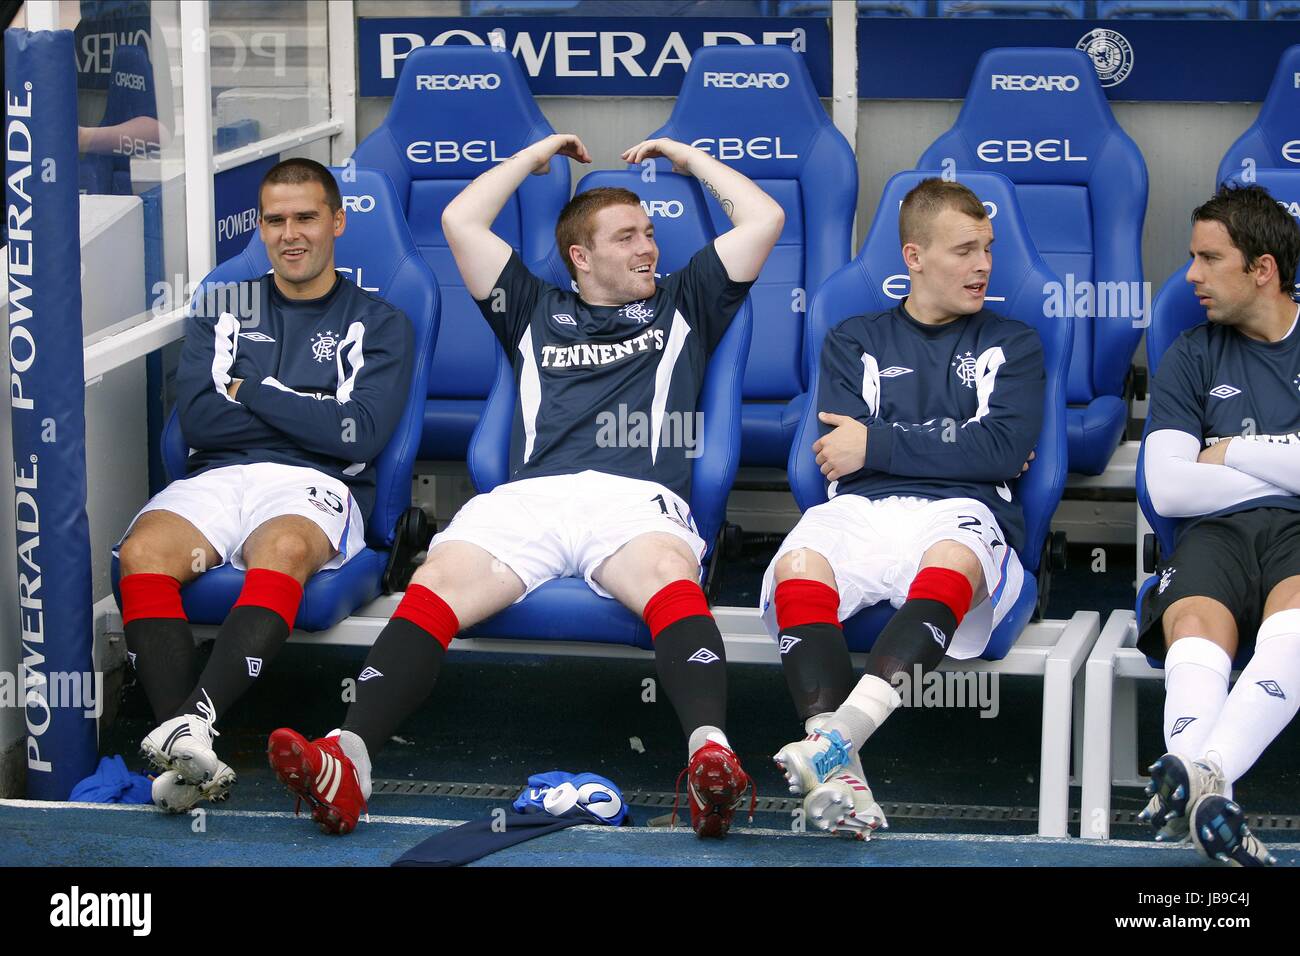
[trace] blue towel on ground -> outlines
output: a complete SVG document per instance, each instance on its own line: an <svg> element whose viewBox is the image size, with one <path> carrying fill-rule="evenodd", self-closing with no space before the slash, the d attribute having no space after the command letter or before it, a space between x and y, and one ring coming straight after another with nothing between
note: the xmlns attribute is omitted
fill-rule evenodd
<svg viewBox="0 0 1300 956"><path fill-rule="evenodd" d="M153 782L142 774L129 772L121 755L101 758L97 770L74 786L68 799L74 802L145 804L152 802L151 790Z"/></svg>
<svg viewBox="0 0 1300 956"><path fill-rule="evenodd" d="M512 805L513 812L496 814L492 819L471 821L433 835L414 847L392 864L396 867L446 867L463 865L503 849L576 825L598 823L616 826L633 825L619 788L607 778L592 773L572 774L561 770L529 776L527 785Z"/></svg>

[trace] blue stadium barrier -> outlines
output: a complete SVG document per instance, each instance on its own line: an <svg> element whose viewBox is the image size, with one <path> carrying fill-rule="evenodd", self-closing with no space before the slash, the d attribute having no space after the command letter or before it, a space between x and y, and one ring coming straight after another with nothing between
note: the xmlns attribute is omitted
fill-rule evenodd
<svg viewBox="0 0 1300 956"><path fill-rule="evenodd" d="M1085 16L1085 6L1083 0L937 0L937 14L941 17L1022 17L1079 19Z"/></svg>
<svg viewBox="0 0 1300 956"><path fill-rule="evenodd" d="M1097 15L1100 19L1153 17L1158 18L1201 18L1235 20L1244 20L1250 18L1247 0L1156 0L1097 0Z"/></svg>

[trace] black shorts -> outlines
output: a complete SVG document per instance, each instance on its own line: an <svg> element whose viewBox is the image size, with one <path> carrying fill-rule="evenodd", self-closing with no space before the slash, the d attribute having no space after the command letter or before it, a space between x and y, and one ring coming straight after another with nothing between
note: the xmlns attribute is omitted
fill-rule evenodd
<svg viewBox="0 0 1300 956"><path fill-rule="evenodd" d="M1276 508L1260 508L1200 520L1183 534L1172 556L1157 568L1161 583L1147 593L1141 612L1137 647L1150 657L1163 661L1167 652L1162 623L1163 614L1176 600L1193 596L1205 596L1221 602L1234 614L1238 633L1238 660L1252 650L1267 596L1279 582L1300 573L1300 511Z"/></svg>

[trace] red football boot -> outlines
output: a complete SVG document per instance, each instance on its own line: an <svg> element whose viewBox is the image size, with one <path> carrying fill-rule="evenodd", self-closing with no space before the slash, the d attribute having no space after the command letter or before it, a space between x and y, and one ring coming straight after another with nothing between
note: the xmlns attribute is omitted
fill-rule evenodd
<svg viewBox="0 0 1300 956"><path fill-rule="evenodd" d="M746 790L751 790L749 817L751 824L757 797L751 780L741 767L739 760L734 751L710 740L694 752L687 767L678 777L677 786L679 792L683 776L687 778L692 827L700 838L720 838L726 835L732 822L735 811L742 803ZM677 804L675 799L674 812L675 817Z"/></svg>
<svg viewBox="0 0 1300 956"><path fill-rule="evenodd" d="M328 737L309 742L303 736L288 728L280 728L271 734L268 741L268 760L279 779L299 800L295 813L304 799L313 806L312 818L325 833L344 835L353 830L366 806L355 767L343 751L337 737Z"/></svg>

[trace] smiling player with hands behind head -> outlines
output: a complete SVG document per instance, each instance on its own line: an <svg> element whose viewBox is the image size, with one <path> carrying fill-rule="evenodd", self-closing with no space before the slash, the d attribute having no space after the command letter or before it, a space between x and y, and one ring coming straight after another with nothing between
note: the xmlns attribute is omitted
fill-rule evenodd
<svg viewBox="0 0 1300 956"><path fill-rule="evenodd" d="M458 632L493 615L552 578L577 575L644 618L654 639L657 672L688 737L688 787L693 827L702 836L723 836L750 782L725 736L726 676L724 645L698 582L706 543L696 534L688 503L690 467L686 449L625 441L618 448L597 440L600 414L621 408L661 424L667 415L695 414L708 356L721 338L781 232L785 217L779 205L741 174L699 150L668 139L646 140L622 154L629 164L664 157L679 171L695 175L720 202L734 224L677 272L657 282L654 229L634 192L599 188L572 197L557 220L557 246L579 292L558 288L529 273L516 252L490 229L504 204L530 173L544 174L555 155L591 162L585 145L573 134L555 134L525 148L472 182L446 208L441 223L466 286L512 362L518 394L511 434L509 481L467 503L433 542L395 614L368 656L340 733L310 743L291 729L276 731L269 743L271 765L293 792L314 804L314 818L332 833L352 830L369 792L371 757L432 691L447 647Z"/></svg>

